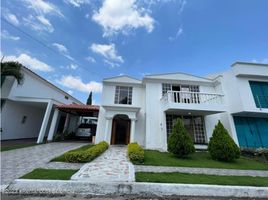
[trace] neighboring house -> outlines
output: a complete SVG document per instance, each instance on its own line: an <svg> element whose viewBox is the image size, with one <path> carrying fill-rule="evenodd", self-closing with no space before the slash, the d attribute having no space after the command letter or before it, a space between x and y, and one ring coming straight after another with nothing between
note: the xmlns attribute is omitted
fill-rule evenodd
<svg viewBox="0 0 268 200"><path fill-rule="evenodd" d="M229 131L235 142L243 147L268 147L268 104L267 100L268 96L267 92L268 76L268 65L260 64L238 62L233 64L229 71L205 78L182 73L175 73L155 75L147 75L141 81L127 76L122 76L105 79L103 81L102 103L100 108L96 139L97 142L104 140L111 144L127 144L131 142L137 142L148 149L152 149L167 150L167 139L177 118L181 118L186 128L194 141L196 148L202 149L207 148L207 144L215 126L219 119Z"/></svg>
<svg viewBox="0 0 268 200"><path fill-rule="evenodd" d="M21 70L24 75L23 85L18 85L14 78L15 77L7 77L4 82L1 89L1 102L3 103L1 106L1 140L19 139L28 138L38 138L38 143L43 142L44 138L48 136L53 115L55 112L56 105L69 104L78 104L82 105L83 103L44 79L24 66ZM55 121L58 123L64 124L64 118L66 118L66 114L62 113L59 120L58 117L58 113ZM76 116L68 120L71 124L73 120L77 120Z"/></svg>

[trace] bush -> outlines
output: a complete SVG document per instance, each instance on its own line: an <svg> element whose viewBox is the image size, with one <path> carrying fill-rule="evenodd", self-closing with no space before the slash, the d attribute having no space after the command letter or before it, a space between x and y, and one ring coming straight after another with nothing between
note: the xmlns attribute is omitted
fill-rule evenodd
<svg viewBox="0 0 268 200"><path fill-rule="evenodd" d="M195 152L195 148L192 139L189 134L185 128L181 119L177 119L177 120L172 130L172 132L168 139L168 151L176 155L176 156L181 158L186 157L190 154Z"/></svg>
<svg viewBox="0 0 268 200"><path fill-rule="evenodd" d="M212 159L222 161L228 161L226 162L232 161L239 158L240 156L240 150L231 137L228 132L224 127L220 121L219 121L217 125L215 126L212 137L211 138L208 145L208 150L212 158Z"/></svg>
<svg viewBox="0 0 268 200"><path fill-rule="evenodd" d="M83 163L92 161L94 159L100 155L105 151L107 150L109 146L108 143L103 141L99 143L85 151L74 151L68 152L64 154L65 158L68 162L77 163Z"/></svg>
<svg viewBox="0 0 268 200"><path fill-rule="evenodd" d="M144 152L143 148L138 144L136 143L132 143L128 145L128 149L127 153L130 160L135 164L143 163L144 161Z"/></svg>

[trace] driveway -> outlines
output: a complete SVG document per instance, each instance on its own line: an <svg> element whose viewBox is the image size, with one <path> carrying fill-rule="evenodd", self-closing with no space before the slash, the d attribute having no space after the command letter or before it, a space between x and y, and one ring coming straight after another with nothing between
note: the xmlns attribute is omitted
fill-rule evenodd
<svg viewBox="0 0 268 200"><path fill-rule="evenodd" d="M33 170L33 169L42 167L46 166L49 161L53 158L65 152L82 146L88 143L76 143L72 142L66 143L62 143L56 142L58 143L51 143L39 145L35 146L2 152L1 153L1 185L6 185L25 174Z"/></svg>

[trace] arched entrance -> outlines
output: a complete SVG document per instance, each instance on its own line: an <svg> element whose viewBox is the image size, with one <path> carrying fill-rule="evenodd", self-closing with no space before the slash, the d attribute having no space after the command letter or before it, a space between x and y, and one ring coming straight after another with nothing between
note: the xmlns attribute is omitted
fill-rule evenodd
<svg viewBox="0 0 268 200"><path fill-rule="evenodd" d="M115 145L116 144L121 144L125 145L129 143L130 137L130 125L131 123L129 117L126 115L115 115L113 119L112 127L111 144Z"/></svg>

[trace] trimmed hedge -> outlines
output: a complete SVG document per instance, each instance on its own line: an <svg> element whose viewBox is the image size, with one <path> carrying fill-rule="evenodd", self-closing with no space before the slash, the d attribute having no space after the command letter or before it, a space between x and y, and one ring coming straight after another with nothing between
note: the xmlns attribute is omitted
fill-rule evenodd
<svg viewBox="0 0 268 200"><path fill-rule="evenodd" d="M223 125L219 120L218 123L215 127L213 131L213 133L208 145L208 150L212 158L212 159L216 160L229 162L239 158L240 156L240 150L239 148L233 140L226 129L225 129Z"/></svg>
<svg viewBox="0 0 268 200"><path fill-rule="evenodd" d="M184 126L184 125L181 119L178 118L172 130L172 132L168 139L168 151L176 155L176 156L180 158L184 158L195 152L195 148L192 139Z"/></svg>
<svg viewBox="0 0 268 200"><path fill-rule="evenodd" d="M68 162L75 163L83 163L92 161L94 159L100 155L105 151L107 150L109 146L108 143L103 141L99 143L85 151L78 151L68 152L64 154L65 158Z"/></svg>
<svg viewBox="0 0 268 200"><path fill-rule="evenodd" d="M135 143L130 143L132 144L128 144L128 148L127 153L130 160L132 162L135 164L139 164L144 162L144 151L143 149L139 144Z"/></svg>

